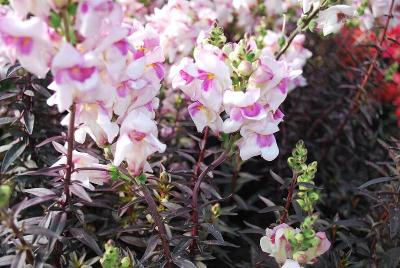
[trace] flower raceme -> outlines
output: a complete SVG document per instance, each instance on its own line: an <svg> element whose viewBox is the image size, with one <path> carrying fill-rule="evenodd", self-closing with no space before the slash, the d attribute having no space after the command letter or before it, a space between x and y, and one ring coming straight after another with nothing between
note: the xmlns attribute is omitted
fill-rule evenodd
<svg viewBox="0 0 400 268"><path fill-rule="evenodd" d="M245 160L258 155L269 161L273 160L278 154L279 150L273 134L279 130L278 124L283 120L283 113L278 109L286 97L289 89L289 82L301 74L301 70L294 70L289 67L286 61L277 61L267 49L260 51L253 40L242 41L237 44L227 44L220 48L207 42L207 37L212 36L215 28L210 33L203 33L204 39L199 39L194 52L194 59L184 57L179 64L173 66L170 73L173 87L182 90L193 102L189 107L189 114L200 133L207 126L216 133L222 132L229 133L240 132L241 137L237 142L241 158ZM223 122L222 117L227 118Z"/></svg>
<svg viewBox="0 0 400 268"><path fill-rule="evenodd" d="M64 126L69 124L71 115L75 116L75 140L80 143L85 142L86 136L90 136L101 148L110 145L116 157L114 161L117 165L126 160L128 169L134 174L151 170L147 158L156 151L163 152L166 147L157 140L158 133L154 115L159 102L157 96L161 86L161 81L164 77L164 54L157 32L149 26L144 26L138 21L124 21L122 5L112 0L91 0L75 1L69 4L76 7L76 13L67 12L61 14L60 10L68 3L60 1L31 1L13 0L10 9L4 9L0 18L0 40L2 47L2 54L11 62L18 60L22 67L41 78L46 77L48 70L52 73L53 81L48 88L55 92L48 100L48 105L56 105L60 112L68 111L68 115L61 121ZM65 18L57 25L49 24L50 11ZM75 172L71 180L80 180L87 189L92 190L86 179ZM125 149L131 148L133 154ZM73 105L74 113L70 112ZM71 33L65 33L68 28ZM80 155L78 151L73 155ZM60 163L65 161L64 156ZM62 24L65 20L67 25Z"/></svg>

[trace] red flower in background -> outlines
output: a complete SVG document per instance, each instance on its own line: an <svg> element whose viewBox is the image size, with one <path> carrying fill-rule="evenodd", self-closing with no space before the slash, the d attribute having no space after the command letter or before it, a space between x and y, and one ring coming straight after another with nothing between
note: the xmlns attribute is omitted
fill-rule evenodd
<svg viewBox="0 0 400 268"><path fill-rule="evenodd" d="M386 36L381 48L382 52L380 56L382 62L386 69L381 72L377 72L370 78L374 85L378 85L380 86L373 91L379 101L386 103L390 103L395 106L395 114L398 120L398 124L400 128L400 46L398 42L400 39L400 25L396 25L387 31ZM358 63L367 61L375 52L375 48L367 45L376 44L376 35L372 32L364 32L359 29L360 28L352 29L345 27L342 29L342 33L337 39L337 44L343 48L339 54L342 64L346 67L351 67L358 68ZM352 71L348 71L347 74L348 78L352 81L357 79ZM390 67L396 66L396 62L398 67L393 69L391 75L386 75L385 70L389 70Z"/></svg>

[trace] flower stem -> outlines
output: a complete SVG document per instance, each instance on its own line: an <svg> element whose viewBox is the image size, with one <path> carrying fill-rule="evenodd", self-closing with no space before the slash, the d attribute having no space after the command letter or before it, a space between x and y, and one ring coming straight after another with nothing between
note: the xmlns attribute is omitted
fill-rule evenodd
<svg viewBox="0 0 400 268"><path fill-rule="evenodd" d="M67 163L65 176L64 181L64 193L66 197L66 198L65 202L63 206L65 207L69 202L70 198L70 189L69 189L71 182L71 177L73 170L73 147L74 143L75 123L75 107L74 103L71 107L70 112L70 118L68 128L67 145L68 143L67 154Z"/></svg>
<svg viewBox="0 0 400 268"><path fill-rule="evenodd" d="M324 1L318 8L314 9L311 13L307 18L303 24L298 25L298 26L289 36L284 46L278 53L276 56L276 59L279 60L280 58L286 51L290 46L296 36L305 30L308 26L312 19L316 17L319 12L324 5L326 1Z"/></svg>
<svg viewBox="0 0 400 268"><path fill-rule="evenodd" d="M290 207L290 205L293 199L293 196L296 184L297 184L297 178L298 176L296 172L293 172L293 174L291 184L289 188L288 194L286 200L285 208L280 218L280 224L285 223L287 218Z"/></svg>
<svg viewBox="0 0 400 268"><path fill-rule="evenodd" d="M210 164L199 176L196 182L193 190L192 199L192 223L193 223L191 235L195 238L193 238L190 248L192 252L193 251L195 250L197 246L197 242L199 219L198 210L198 199L200 191L200 187L203 180L209 172L213 171L214 169L224 162L228 155L228 151L224 151L221 155Z"/></svg>

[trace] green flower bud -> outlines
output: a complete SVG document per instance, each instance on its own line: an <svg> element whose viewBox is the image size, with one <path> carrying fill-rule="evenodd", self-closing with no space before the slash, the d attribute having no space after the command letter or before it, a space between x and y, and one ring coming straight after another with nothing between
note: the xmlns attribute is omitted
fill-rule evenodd
<svg viewBox="0 0 400 268"><path fill-rule="evenodd" d="M126 257L122 258L120 267L123 268L127 268L132 267L131 262L129 257Z"/></svg>
<svg viewBox="0 0 400 268"><path fill-rule="evenodd" d="M295 236L295 239L299 242L297 243L301 243L304 239L304 238L303 234L299 233L298 232Z"/></svg>
<svg viewBox="0 0 400 268"><path fill-rule="evenodd" d="M0 208L2 208L7 205L11 196L12 192L12 190L10 186L8 185L1 185L0 188Z"/></svg>
<svg viewBox="0 0 400 268"><path fill-rule="evenodd" d="M311 229L307 230L304 230L303 233L304 237L308 240L314 237L315 237L315 231Z"/></svg>

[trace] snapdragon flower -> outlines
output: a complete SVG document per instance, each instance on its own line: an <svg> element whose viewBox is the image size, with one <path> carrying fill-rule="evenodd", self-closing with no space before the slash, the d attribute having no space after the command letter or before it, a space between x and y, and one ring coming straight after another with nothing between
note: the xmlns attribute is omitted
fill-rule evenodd
<svg viewBox="0 0 400 268"><path fill-rule="evenodd" d="M338 32L344 24L347 18L355 15L355 10L352 6L344 5L335 5L325 9L327 10L320 11L319 15L317 19L318 27L322 28L324 36L334 33Z"/></svg>
<svg viewBox="0 0 400 268"><path fill-rule="evenodd" d="M41 78L44 78L49 70L50 63L54 53L55 52L47 24L40 17L32 17L26 20L22 20L15 16L12 12L9 12L5 15L0 17L0 45L5 48L4 52L12 63L18 60L22 67Z"/></svg>

